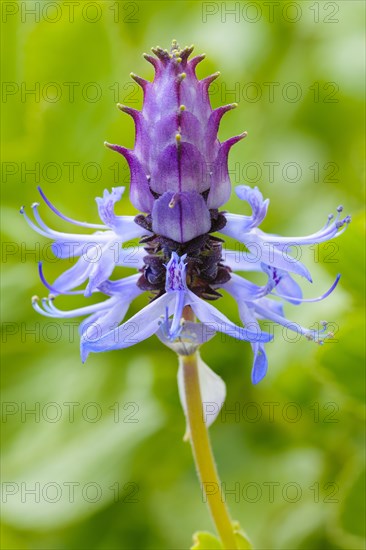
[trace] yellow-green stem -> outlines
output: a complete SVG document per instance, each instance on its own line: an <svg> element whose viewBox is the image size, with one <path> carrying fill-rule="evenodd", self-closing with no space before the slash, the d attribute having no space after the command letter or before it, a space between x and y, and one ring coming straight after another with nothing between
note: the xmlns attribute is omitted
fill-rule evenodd
<svg viewBox="0 0 366 550"><path fill-rule="evenodd" d="M187 407L187 417L189 433L198 474L214 523L216 527L222 543L225 549L234 550L238 548L236 542L231 519L223 498L222 490L220 481L215 464L207 428L204 418L202 401L200 389L198 370L197 354L182 357L183 361L184 384ZM214 491L205 491L209 487L214 488Z"/></svg>

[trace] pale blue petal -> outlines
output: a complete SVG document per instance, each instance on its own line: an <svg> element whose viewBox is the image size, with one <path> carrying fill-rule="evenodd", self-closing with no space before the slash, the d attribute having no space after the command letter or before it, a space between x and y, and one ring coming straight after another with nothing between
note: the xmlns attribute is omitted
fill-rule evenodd
<svg viewBox="0 0 366 550"><path fill-rule="evenodd" d="M244 228L247 230L257 226L263 221L267 213L269 203L269 199L263 200L262 194L257 187L252 188L249 186L242 185L236 187L235 191L238 197L243 200L247 201L250 205L252 209L252 216L242 216L242 231Z"/></svg>
<svg viewBox="0 0 366 550"><path fill-rule="evenodd" d="M117 216L114 211L115 203L120 200L124 191L124 187L112 188L112 193L104 189L103 198L97 197L96 199L99 215L102 221L116 233L124 242L150 233L135 223L134 216Z"/></svg>
<svg viewBox="0 0 366 550"><path fill-rule="evenodd" d="M268 288L270 292L273 288L273 291L277 294L295 305L300 304L302 296L302 292L301 288L295 280L285 271L263 264L262 265L263 269L269 276Z"/></svg>
<svg viewBox="0 0 366 550"><path fill-rule="evenodd" d="M279 315L257 303L255 303L254 306L256 313L261 316L261 318L270 320L285 327L286 329L296 333L304 336L310 340L313 340L318 343L322 344L324 339L330 337L332 333L324 334L327 327L327 323L321 323L323 328L318 330L314 329L308 329L302 326L295 322L289 320L284 317Z"/></svg>
<svg viewBox="0 0 366 550"><path fill-rule="evenodd" d="M187 291L188 296L187 303L189 303L198 319L203 323L207 324L213 330L225 333L234 338L251 342L259 341L260 342L267 342L273 339L273 336L260 330L254 330L254 331L238 326L233 323L224 315L212 305L196 296L193 292Z"/></svg>
<svg viewBox="0 0 366 550"><path fill-rule="evenodd" d="M255 384L259 383L265 376L267 372L268 368L268 361L264 346L263 344L257 343L252 346L254 354L254 359L252 371L251 375L252 383Z"/></svg>
<svg viewBox="0 0 366 550"><path fill-rule="evenodd" d="M85 296L87 297L91 295L98 287L100 285L109 278L113 271L115 266L115 252L112 247L107 246L97 251L100 255L95 263L91 263L91 269L89 272L89 281L87 286L85 290Z"/></svg>
<svg viewBox="0 0 366 550"><path fill-rule="evenodd" d="M252 301L260 298L266 295L272 290L273 286L272 284L266 285L261 287L236 274L232 273L230 280L226 283L221 286L235 297L237 301L241 300L248 301Z"/></svg>
<svg viewBox="0 0 366 550"><path fill-rule="evenodd" d="M259 305L264 309L262 310L268 310L273 313L280 316L284 317L284 313L283 304L279 301L267 297L263 297L256 301L255 303ZM257 314L257 318L263 320L268 318L266 317L262 317L261 315Z"/></svg>
<svg viewBox="0 0 366 550"><path fill-rule="evenodd" d="M275 291L278 295L282 297L287 296L286 300L295 305L301 304L302 294L303 296L302 290L299 284L288 274L284 274L277 286L276 285Z"/></svg>
<svg viewBox="0 0 366 550"><path fill-rule="evenodd" d="M260 235L256 231L249 232L243 231L237 216L232 214L226 214L227 224L219 233L232 237L241 242L248 248L249 252L241 252L241 257L245 262L254 263L259 261L271 266L300 275L312 281L310 273L304 265L289 254L289 250L282 249L278 249L275 242L268 242Z"/></svg>
<svg viewBox="0 0 366 550"><path fill-rule="evenodd" d="M229 250L223 249L222 254L222 263L226 266L230 267L233 272L238 271L262 271L262 262L261 258L253 258L253 261L250 261L246 252L239 250Z"/></svg>
<svg viewBox="0 0 366 550"><path fill-rule="evenodd" d="M257 384L265 375L267 371L268 366L268 362L265 350L263 343L257 342L252 342L251 345L254 356L252 371L251 375L253 384ZM259 324L255 317L254 309L244 302L243 300L238 301L239 311L240 317L244 325L255 327L259 330Z"/></svg>
<svg viewBox="0 0 366 550"><path fill-rule="evenodd" d="M136 344L148 338L157 332L168 307L168 315L172 314L174 309L175 297L175 293L167 293L149 304L131 318L117 328L111 331L100 338L94 340L85 338L81 338L81 355L83 363L91 351L95 353L106 351L126 348Z"/></svg>
<svg viewBox="0 0 366 550"><path fill-rule="evenodd" d="M102 292L108 295L114 295L119 294L123 295L127 292L128 293L133 293L135 297L143 292L137 285L137 283L142 274L138 273L136 274L113 281L107 280L102 283L98 288Z"/></svg>
<svg viewBox="0 0 366 550"><path fill-rule="evenodd" d="M118 326L124 318L129 308L131 301L134 299L127 296L124 300L114 297L109 300L109 308L101 310L84 320L79 327L79 332L82 338L92 340L94 340L103 336Z"/></svg>
<svg viewBox="0 0 366 550"><path fill-rule="evenodd" d="M97 204L99 216L102 221L109 227L114 229L116 216L114 212L115 203L121 200L125 188L121 186L113 188L111 192L109 190L105 189L103 193L103 197L98 197L95 199Z"/></svg>
<svg viewBox="0 0 366 550"><path fill-rule="evenodd" d="M117 327L123 320L129 308L132 301L143 292L136 284L140 274L124 278L119 281L107 281L101 286L100 290L112 296L108 301L108 308L96 311L96 313L82 322L79 328L81 336L89 340L94 340L103 336Z"/></svg>
<svg viewBox="0 0 366 550"><path fill-rule="evenodd" d="M57 240L52 243L51 248L53 253L57 258L64 259L76 257L82 255L83 251L87 245L83 243L68 240L68 241Z"/></svg>
<svg viewBox="0 0 366 550"><path fill-rule="evenodd" d="M85 282L88 278L93 265L89 262L83 256L79 258L76 264L69 269L61 275L56 279L52 286L57 292L61 293L66 292L73 288L76 288Z"/></svg>

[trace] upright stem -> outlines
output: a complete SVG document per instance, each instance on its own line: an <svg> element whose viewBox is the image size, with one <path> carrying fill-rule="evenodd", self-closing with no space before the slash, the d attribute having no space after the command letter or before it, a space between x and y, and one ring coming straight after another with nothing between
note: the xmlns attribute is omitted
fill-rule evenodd
<svg viewBox="0 0 366 550"><path fill-rule="evenodd" d="M189 356L183 356L183 369L189 433L198 474L213 520L225 549L234 550L238 548L235 538L231 519L223 498L220 481L215 464L210 442L208 431L204 419L198 372L197 357L197 353ZM207 491L208 487L214 488L214 491Z"/></svg>

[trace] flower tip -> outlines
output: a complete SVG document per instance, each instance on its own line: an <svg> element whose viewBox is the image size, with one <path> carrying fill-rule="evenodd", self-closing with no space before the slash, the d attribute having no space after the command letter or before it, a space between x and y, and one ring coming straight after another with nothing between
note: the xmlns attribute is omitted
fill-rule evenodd
<svg viewBox="0 0 366 550"><path fill-rule="evenodd" d="M25 205L21 206L19 212L21 213L19 214L24 214L25 210L25 206L23 206Z"/></svg>
<svg viewBox="0 0 366 550"><path fill-rule="evenodd" d="M132 72L131 71L130 76L139 86L140 86L144 89L148 82L149 81L147 81L141 77Z"/></svg>
<svg viewBox="0 0 366 550"><path fill-rule="evenodd" d="M33 304L37 303L40 299L39 296L35 295L33 296L32 296L31 300L32 304Z"/></svg>
<svg viewBox="0 0 366 550"><path fill-rule="evenodd" d="M85 364L89 354L89 352L87 348L87 341L82 339L81 338L80 345L80 352L82 364Z"/></svg>
<svg viewBox="0 0 366 550"><path fill-rule="evenodd" d="M268 368L268 362L266 354L263 347L259 352L256 353L252 370L251 375L251 380L253 385L257 385L265 376L267 372Z"/></svg>
<svg viewBox="0 0 366 550"><path fill-rule="evenodd" d="M253 385L257 385L265 376L266 372L258 372L256 368L254 367L252 371L251 378L252 383Z"/></svg>
<svg viewBox="0 0 366 550"><path fill-rule="evenodd" d="M86 297L91 297L93 292L93 290L90 284L89 283L85 290L84 295Z"/></svg>
<svg viewBox="0 0 366 550"><path fill-rule="evenodd" d="M41 203L36 202L32 203L31 207L32 209L37 208L41 205L39 204Z"/></svg>

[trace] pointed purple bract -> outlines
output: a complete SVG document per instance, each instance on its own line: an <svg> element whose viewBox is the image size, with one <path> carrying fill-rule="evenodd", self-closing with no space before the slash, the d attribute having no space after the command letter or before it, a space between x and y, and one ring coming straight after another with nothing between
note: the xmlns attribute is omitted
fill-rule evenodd
<svg viewBox="0 0 366 550"><path fill-rule="evenodd" d="M181 243L208 232L210 228L208 210L221 207L230 197L231 187L228 171L228 154L231 146L242 138L243 134L220 144L217 134L222 116L237 105L231 104L212 110L209 99L208 90L211 82L218 77L219 72L198 81L195 71L197 65L205 56L198 56L189 60L193 47L181 49L173 42L171 52L156 47L153 51L156 57L145 54L145 58L153 65L155 72L154 80L150 82L133 75L133 79L143 88L144 99L141 112L119 104L119 108L133 118L136 129L134 150L115 145L109 146L124 156L129 165L131 173L130 199L136 208L151 215L153 230ZM166 208L173 193L179 193L180 198L175 209ZM192 193L193 206L190 212L186 207L187 193ZM167 229L171 223L173 232L167 236Z"/></svg>

